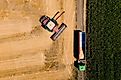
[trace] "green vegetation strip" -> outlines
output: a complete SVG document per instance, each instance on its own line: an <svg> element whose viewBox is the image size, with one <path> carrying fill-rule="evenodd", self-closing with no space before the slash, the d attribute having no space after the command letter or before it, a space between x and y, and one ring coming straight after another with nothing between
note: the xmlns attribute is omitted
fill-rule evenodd
<svg viewBox="0 0 121 80"><path fill-rule="evenodd" d="M88 4L88 13L87 26L88 24L87 33L88 38L87 52L87 58L89 59L90 63L88 66L89 67L87 73L87 80L120 80L121 78L121 43L121 0L89 0L87 4Z"/></svg>

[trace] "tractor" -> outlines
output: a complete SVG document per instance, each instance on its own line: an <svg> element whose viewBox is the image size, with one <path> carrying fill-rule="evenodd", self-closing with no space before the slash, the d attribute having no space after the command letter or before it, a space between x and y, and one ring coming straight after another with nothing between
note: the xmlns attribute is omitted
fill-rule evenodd
<svg viewBox="0 0 121 80"><path fill-rule="evenodd" d="M54 32L54 34L50 37L54 42L56 40L65 29L67 26L66 24L62 23L61 23L60 27L57 21L58 18L64 13L66 12L64 10L57 18L56 16L59 12L59 11L51 18L45 15L42 16L39 20L41 24L42 27L50 32ZM56 17L56 18L55 19L55 17ZM59 27L58 28L58 26L59 26Z"/></svg>
<svg viewBox="0 0 121 80"><path fill-rule="evenodd" d="M85 71L86 69L86 32L82 32L81 30L74 30L74 57L76 58L76 62L75 60L74 63L75 67L77 67L79 71Z"/></svg>

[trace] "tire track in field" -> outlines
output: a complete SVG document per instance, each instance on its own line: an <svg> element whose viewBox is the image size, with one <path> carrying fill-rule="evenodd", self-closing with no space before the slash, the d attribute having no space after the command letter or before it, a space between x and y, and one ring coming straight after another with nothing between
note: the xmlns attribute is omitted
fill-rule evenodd
<svg viewBox="0 0 121 80"><path fill-rule="evenodd" d="M0 43L9 42L7 41L11 42L9 41L15 41L26 40L38 37L40 37L44 34L43 29L39 26L35 26L32 30L31 32L26 32L13 34L6 36L0 36Z"/></svg>
<svg viewBox="0 0 121 80"><path fill-rule="evenodd" d="M13 76L9 76L0 78L0 80L41 80L39 79L44 80L67 80L68 77L67 76L65 73L65 70L61 69L62 70L50 71L46 71L38 72L40 71L33 73L28 74L24 74Z"/></svg>
<svg viewBox="0 0 121 80"><path fill-rule="evenodd" d="M26 74L30 74L40 72L45 70L43 66L42 68L42 65L38 65L40 64L37 65L27 66L19 68L13 69L4 70L0 70L0 75L1 73L0 78L1 78L15 76L20 76L24 74L25 75Z"/></svg>
<svg viewBox="0 0 121 80"><path fill-rule="evenodd" d="M15 54L11 55L13 54L6 56L2 56L0 57L0 61L8 60L15 59L22 57L31 56L38 54L36 53L44 52L44 50L39 49L41 48L38 48L34 49L29 49L16 52L13 52L17 54ZM9 53L8 52L8 54L9 54Z"/></svg>
<svg viewBox="0 0 121 80"><path fill-rule="evenodd" d="M0 61L0 78L3 77L11 76L15 75L13 76L24 74L28 74L33 73L39 71L41 71L41 68L43 71L42 66L44 66L44 64L45 58L43 53L37 53L32 55L26 56L24 56L19 58L4 60Z"/></svg>

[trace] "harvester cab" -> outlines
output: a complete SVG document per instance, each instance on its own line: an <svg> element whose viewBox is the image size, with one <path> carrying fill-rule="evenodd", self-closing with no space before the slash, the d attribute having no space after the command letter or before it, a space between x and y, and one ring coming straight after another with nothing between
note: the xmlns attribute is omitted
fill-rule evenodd
<svg viewBox="0 0 121 80"><path fill-rule="evenodd" d="M47 30L51 32L55 32L54 33L50 38L54 41L57 39L67 26L66 24L62 23L59 27L58 29L58 25L60 24L57 23L57 19L64 13L66 12L64 10L57 18L56 16L59 12L59 11L51 18L45 15L42 16L39 20L41 24L42 27ZM55 17L56 17L56 18L55 19Z"/></svg>

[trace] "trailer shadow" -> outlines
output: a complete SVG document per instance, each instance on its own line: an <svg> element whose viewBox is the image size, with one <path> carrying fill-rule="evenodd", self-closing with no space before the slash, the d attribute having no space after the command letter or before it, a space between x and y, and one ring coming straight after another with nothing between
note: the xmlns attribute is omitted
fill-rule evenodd
<svg viewBox="0 0 121 80"><path fill-rule="evenodd" d="M73 33L74 37L73 40L74 38L73 43L73 55L78 61L79 57L79 37L78 36L79 30L74 30L74 35Z"/></svg>
<svg viewBox="0 0 121 80"><path fill-rule="evenodd" d="M73 43L73 56L74 56L76 60L74 61L74 65L77 69L78 68L78 64L79 54L79 37L78 36L79 30L74 30L73 37L74 35L73 40L74 38Z"/></svg>

